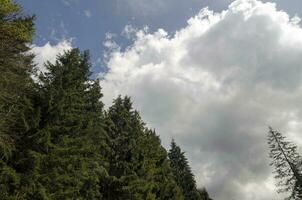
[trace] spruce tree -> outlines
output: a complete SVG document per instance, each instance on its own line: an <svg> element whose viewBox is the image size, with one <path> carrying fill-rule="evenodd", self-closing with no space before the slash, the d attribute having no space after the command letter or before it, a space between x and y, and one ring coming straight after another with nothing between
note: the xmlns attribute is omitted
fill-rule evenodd
<svg viewBox="0 0 302 200"><path fill-rule="evenodd" d="M175 181L168 157L168 155L164 147L162 147L161 142L159 137L154 130L146 129L145 131L145 135L142 142L142 149L144 150L145 160L145 169L144 178L149 182L147 183L152 184L152 193L149 195L154 195L156 199L168 200L169 199L179 200L184 199L182 191Z"/></svg>
<svg viewBox="0 0 302 200"><path fill-rule="evenodd" d="M107 116L107 125L106 129L111 141L110 140L111 153L109 156L109 167L108 172L111 178L109 182L107 183L106 188L107 193L105 197L107 199L138 199L143 198L141 192L137 192L138 187L144 185L139 178L136 170L140 167L141 163L140 161L141 157L140 151L138 147L138 141L141 136L140 131L143 125L139 120L134 123L134 112L132 109L132 105L130 98L126 97L123 99L119 96L114 102L114 104L109 108ZM132 188L131 184L136 184L137 187Z"/></svg>
<svg viewBox="0 0 302 200"><path fill-rule="evenodd" d="M194 176L188 163L188 161L184 154L181 150L179 146L175 143L174 138L171 143L171 147L169 152L168 154L170 161L172 170L176 181L178 185L182 188L185 200L199 200L202 198L201 197L196 187L196 183L194 177Z"/></svg>
<svg viewBox="0 0 302 200"><path fill-rule="evenodd" d="M88 52L81 53L78 49L73 49L59 56L55 64L47 63L46 67L48 72L40 77L41 109L41 116L39 127L36 132L28 136L27 143L31 143L31 147L27 151L26 158L22 164L27 167L26 176L26 199L99 199L103 197L100 191L101 184L107 173L105 168L106 164L104 156L104 152L106 148L106 135L103 129L103 105L99 98L102 97L98 83L89 79L90 73L89 69L90 65Z"/></svg>
<svg viewBox="0 0 302 200"><path fill-rule="evenodd" d="M16 153L20 148L19 144L22 139L22 135L28 131L35 123L35 109L32 100L35 96L34 85L30 75L33 70L33 66L32 62L33 56L28 53L29 47L27 46L31 43L34 32L33 22L34 16L23 16L21 6L15 3L11 0L0 0L0 86L0 189L1 199L9 199L18 197L18 190L21 184L20 179L20 174L15 166L16 162Z"/></svg>
<svg viewBox="0 0 302 200"><path fill-rule="evenodd" d="M279 180L277 185L279 188L278 192L284 192L290 194L287 199L302 199L302 185L301 162L301 157L297 151L297 146L294 144L286 140L285 136L284 136L279 132L269 127L268 138L268 142L270 150L269 156L272 160L271 165L275 167L275 178Z"/></svg>
<svg viewBox="0 0 302 200"><path fill-rule="evenodd" d="M123 97L120 96L114 100L114 104L110 107L107 114L108 118L107 131L111 141L111 149L112 151L109 158L109 167L108 172L111 178L104 190L108 192L104 199L182 199L182 195L173 178L165 150L161 147L159 139L155 135L155 133L147 130L137 111L133 110L131 101L129 97Z"/></svg>

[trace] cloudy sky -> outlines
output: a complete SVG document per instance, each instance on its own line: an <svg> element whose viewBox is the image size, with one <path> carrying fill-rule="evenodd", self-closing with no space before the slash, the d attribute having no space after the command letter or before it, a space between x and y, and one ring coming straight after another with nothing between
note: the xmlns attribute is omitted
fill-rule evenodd
<svg viewBox="0 0 302 200"><path fill-rule="evenodd" d="M241 0L128 0L60 0L52 1L18 0L23 5L26 13L36 13L37 36L32 47L37 56L36 61L43 71L42 63L47 60L53 61L56 54L72 47L91 50L94 76L101 78L104 96L103 100L108 106L118 94L129 95L133 98L134 104L150 127L155 128L162 139L163 144L167 147L171 138L175 139L186 153L196 177L198 187L206 186L214 200L262 200L283 199L276 192L269 162L266 141L267 131L269 124L284 133L298 145L302 146L302 102L302 28L300 20L302 4L302 0L279 0L273 1Z"/></svg>

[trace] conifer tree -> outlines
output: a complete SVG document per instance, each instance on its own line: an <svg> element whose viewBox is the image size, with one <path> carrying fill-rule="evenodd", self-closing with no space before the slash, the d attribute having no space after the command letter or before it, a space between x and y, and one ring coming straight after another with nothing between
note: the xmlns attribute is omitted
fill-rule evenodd
<svg viewBox="0 0 302 200"><path fill-rule="evenodd" d="M121 98L123 97L118 97L114 102L114 104L109 108L107 118L108 116L107 125L107 132L110 138L110 146L112 151L109 157L109 167L108 172L111 178L110 182L107 183L106 189L107 193L105 197L107 199L136 199L143 198L140 192L134 191L139 188L132 188L131 185L136 183L137 186L141 186L143 185L140 181L136 169L140 167L141 163L140 161L141 157L140 151L138 148L138 141L141 136L141 130L143 125L139 119L135 119L134 112L132 109L132 104L129 97Z"/></svg>
<svg viewBox="0 0 302 200"><path fill-rule="evenodd" d="M207 188L201 188L203 189L198 189L199 194L201 198L201 200L212 200L209 195L206 189Z"/></svg>
<svg viewBox="0 0 302 200"><path fill-rule="evenodd" d="M185 158L184 152L182 152L179 146L175 143L174 138L171 143L171 147L169 153L168 153L171 164L171 167L176 181L178 185L182 188L185 200L197 200L201 199L201 197L198 191L197 192L196 184L193 173L192 173L186 157Z"/></svg>
<svg viewBox="0 0 302 200"><path fill-rule="evenodd" d="M155 195L156 199L163 199L167 200L169 199L180 200L184 198L181 188L177 184L174 177L170 164L166 150L161 145L160 138L156 134L155 130L145 129L145 136L142 142L142 149L144 150L145 160L145 164L146 168L145 170L144 177L152 186L152 190Z"/></svg>
<svg viewBox="0 0 302 200"><path fill-rule="evenodd" d="M111 148L112 152L109 159L109 167L108 172L111 178L105 190L107 192L106 199L182 199L182 195L174 180L167 161L167 155L161 146L159 141L154 132L147 131L137 111L132 109L132 104L129 97L122 98L120 95L108 110L108 121L107 130L108 134L111 139Z"/></svg>
<svg viewBox="0 0 302 200"><path fill-rule="evenodd" d="M1 199L17 198L18 189L21 184L18 170L14 167L15 163L15 154L18 150L22 135L26 132L34 125L35 111L31 98L35 95L33 87L33 82L30 76L33 68L32 61L33 56L27 53L29 49L28 45L31 43L34 32L33 21L34 17L22 15L22 7L11 0L0 0L0 86L0 189Z"/></svg>
<svg viewBox="0 0 302 200"><path fill-rule="evenodd" d="M60 56L59 55L55 64L48 63L46 65L48 72L40 77L41 87L41 117L38 130L33 134L28 136L27 143L32 143L31 147L27 152L27 159L23 162L28 174L26 179L28 187L26 191L26 199L99 199L103 197L100 191L100 185L107 173L105 168L104 149L106 149L106 135L103 129L103 105L98 98L102 97L98 83L89 79L90 71L89 56L88 52L81 53L78 49L73 49Z"/></svg>
<svg viewBox="0 0 302 200"><path fill-rule="evenodd" d="M275 178L279 180L278 184L279 188L278 192L283 192L291 194L287 199L296 199L294 200L302 199L302 185L301 162L301 157L297 151L297 146L292 143L287 141L285 137L279 132L269 127L268 138L268 142L270 150L269 156L272 160L271 165L275 167Z"/></svg>
<svg viewBox="0 0 302 200"><path fill-rule="evenodd" d="M2 139L3 134L7 134L11 132L20 132L26 129L28 125L23 115L29 103L28 96L31 92L33 81L31 80L30 73L33 69L32 61L33 56L28 53L29 48L28 45L31 41L34 33L33 20L33 16L24 16L21 14L22 10L19 5L10 0L0 0L0 57L0 133Z"/></svg>

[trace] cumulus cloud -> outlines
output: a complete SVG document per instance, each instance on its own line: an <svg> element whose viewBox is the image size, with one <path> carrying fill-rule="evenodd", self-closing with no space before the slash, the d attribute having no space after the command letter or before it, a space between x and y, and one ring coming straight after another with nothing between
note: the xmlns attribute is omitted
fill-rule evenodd
<svg viewBox="0 0 302 200"><path fill-rule="evenodd" d="M35 45L35 44L31 46L31 53L33 53L35 55L34 62L37 66L37 69L42 72L45 72L46 70L44 64L47 61L54 63L58 54L60 54L67 50L70 50L72 47L72 40L70 39L64 39L54 45L51 45L48 41L45 45L41 46Z"/></svg>
<svg viewBox="0 0 302 200"><path fill-rule="evenodd" d="M302 145L302 137L298 135L302 128L301 124L302 72L302 29L299 25L299 18L295 16L290 16L285 12L277 10L275 3L265 3L255 0L236 0L224 11L216 13L206 8L202 9L199 14L189 19L186 27L179 30L174 34L170 34L162 29L150 34L147 29L143 30L130 29L135 32L134 43L125 49L113 46L106 55L107 74L102 74L102 85L106 104L110 105L111 101L119 94L130 95L139 111L150 127L155 128L167 147L172 136L182 147L188 156L199 186L206 186L214 198L218 200L236 199L249 200L268 200L281 198L276 192L269 162L266 141L267 126L270 125L284 132L298 144ZM112 41L107 44L117 44Z"/></svg>

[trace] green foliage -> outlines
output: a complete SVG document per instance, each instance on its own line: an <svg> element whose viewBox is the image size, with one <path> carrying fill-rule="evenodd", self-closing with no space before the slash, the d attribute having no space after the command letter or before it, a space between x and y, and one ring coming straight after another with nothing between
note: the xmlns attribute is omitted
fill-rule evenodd
<svg viewBox="0 0 302 200"><path fill-rule="evenodd" d="M108 172L111 178L107 188L104 190L108 192L105 197L107 199L182 199L182 194L175 182L167 159L167 155L154 131L147 130L137 111L132 109L132 104L129 97L125 97L123 98L119 96L114 102L113 106L110 107L107 114L107 132L110 137L110 146L112 151L109 160L109 167Z"/></svg>
<svg viewBox="0 0 302 200"><path fill-rule="evenodd" d="M294 200L302 199L302 185L301 162L301 157L297 151L297 146L292 143L287 141L285 137L279 132L269 127L268 142L270 150L269 155L272 160L271 165L275 167L275 178L279 180L278 184L279 188L278 192L285 192L291 194L287 199L296 199Z"/></svg>
<svg viewBox="0 0 302 200"><path fill-rule="evenodd" d="M26 53L29 49L28 45L31 41L34 33L33 20L33 16L26 16L22 15L22 8L11 0L1 0L0 3L0 74L0 192L2 199L10 199L19 198L20 175L19 170L16 166L17 160L16 155L20 148L20 144L23 135L27 133L35 123L36 117L36 111L33 105L33 99L35 95L33 82L29 74L33 70L32 60L33 56Z"/></svg>
<svg viewBox="0 0 302 200"><path fill-rule="evenodd" d="M46 66L49 72L40 77L41 107L41 117L38 130L26 138L27 143L32 143L31 148L25 153L27 159L22 162L22 167L27 173L26 178L29 192L25 198L32 199L40 199L42 195L44 199L98 199L102 197L100 190L100 182L106 176L105 161L103 154L105 147L106 135L103 129L103 104L98 100L102 96L98 82L89 81L89 56L88 52L81 53L78 49L74 49L59 56L55 64L48 63Z"/></svg>
<svg viewBox="0 0 302 200"><path fill-rule="evenodd" d="M169 152L168 155L171 163L171 167L176 181L177 183L182 189L186 200L202 200L207 198L207 193L203 192L203 193L198 191L197 189L195 180L187 159L184 154L181 150L179 146L175 143L174 138L171 143L171 147Z"/></svg>

